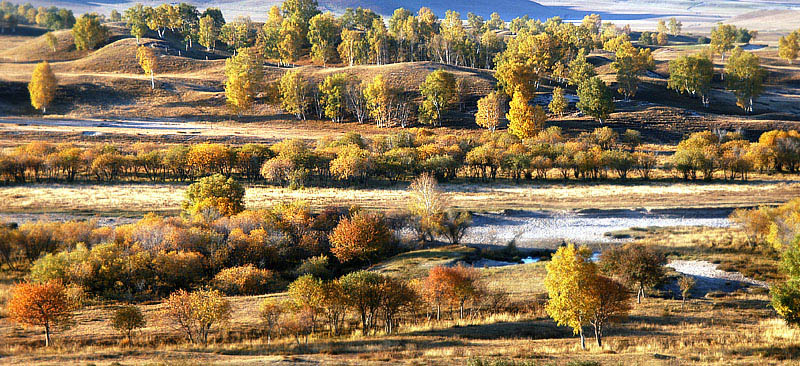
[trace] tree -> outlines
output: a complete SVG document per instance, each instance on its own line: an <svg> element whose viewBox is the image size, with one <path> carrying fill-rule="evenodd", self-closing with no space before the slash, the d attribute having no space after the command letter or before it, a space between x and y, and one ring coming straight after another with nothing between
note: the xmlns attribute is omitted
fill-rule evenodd
<svg viewBox="0 0 800 366"><path fill-rule="evenodd" d="M331 252L342 262L348 262L356 260L369 261L388 251L392 238L392 233L386 224L385 219L379 215L358 212L350 218L343 218L334 229L329 236L331 244Z"/></svg>
<svg viewBox="0 0 800 366"><path fill-rule="evenodd" d="M570 85L579 86L583 82L597 75L596 74L594 66L586 60L586 50L582 49L575 58L568 65L569 73L568 81Z"/></svg>
<svg viewBox="0 0 800 366"><path fill-rule="evenodd" d="M373 327L377 313L381 305L382 295L382 285L384 281L384 277L376 272L361 270L342 276L339 281L347 304L359 314L362 330L362 334L366 335Z"/></svg>
<svg viewBox="0 0 800 366"><path fill-rule="evenodd" d="M30 93L31 104L34 108L41 109L43 113L46 113L46 108L52 101L54 99L56 90L58 85L58 81L53 73L49 64L46 60L36 65L33 72L30 83L28 85L29 95Z"/></svg>
<svg viewBox="0 0 800 366"><path fill-rule="evenodd" d="M590 317L589 322L594 326L595 336L598 347L602 347L602 337L605 325L610 322L627 315L631 308L630 301L630 296L626 288L618 282L610 278L603 276L596 276L590 285L589 290L590 301L594 304L590 309Z"/></svg>
<svg viewBox="0 0 800 366"><path fill-rule="evenodd" d="M444 214L449 207L449 201L447 195L440 189L436 180L433 176L427 173L424 173L416 178L409 187L410 198L409 203L409 209L412 214L416 216L419 220L420 229L429 241L433 239L433 234L437 229L441 223Z"/></svg>
<svg viewBox="0 0 800 366"><path fill-rule="evenodd" d="M36 283L26 282L15 285L11 292L11 297L8 301L6 310L9 318L19 324L45 327L45 345L49 347L51 343L51 332L53 327L67 322L71 319L74 306L68 298L65 287L60 281L49 281L44 283Z"/></svg>
<svg viewBox="0 0 800 366"><path fill-rule="evenodd" d="M695 285L695 281L692 277L683 275L678 280L679 288L681 292L682 300L682 308L685 303L688 296Z"/></svg>
<svg viewBox="0 0 800 366"><path fill-rule="evenodd" d="M463 319L464 313L464 307L467 301L477 299L482 293L482 289L479 283L479 275L476 269L472 267L467 267L462 264L454 267L439 266L432 268L424 281L423 286L427 289L429 297L437 306L437 321L439 317L438 303L442 301L446 301L459 306L459 310L460 318Z"/></svg>
<svg viewBox="0 0 800 366"><path fill-rule="evenodd" d="M312 46L311 51L312 60L322 63L324 67L329 62L337 57L337 46L340 41L341 31L341 26L332 13L328 12L322 14L318 14L311 18L309 22L308 39Z"/></svg>
<svg viewBox="0 0 800 366"><path fill-rule="evenodd" d="M713 64L711 60L704 55L685 55L670 61L669 66L669 72L668 87L681 93L688 93L699 96L703 105L707 107L709 103L709 94L713 77Z"/></svg>
<svg viewBox="0 0 800 366"><path fill-rule="evenodd" d="M52 52L56 52L56 48L58 44L58 40L52 32L48 32L44 35L45 39L45 40L48 45L52 50Z"/></svg>
<svg viewBox="0 0 800 366"><path fill-rule="evenodd" d="M629 244L623 247L616 247L605 250L601 255L600 266L603 271L621 279L625 283L629 286L637 289L637 303L641 303L641 297L645 295L645 289L650 288L661 282L665 275L664 265L666 264L666 258L664 254L651 247L638 244Z"/></svg>
<svg viewBox="0 0 800 366"><path fill-rule="evenodd" d="M590 261L591 251L584 247L576 248L573 243L559 248L546 266L547 274L544 282L549 296L545 309L549 316L555 320L558 325L571 327L575 333L580 335L581 347L585 349L585 339L582 326L589 324L594 304L591 288L597 276L596 266Z"/></svg>
<svg viewBox="0 0 800 366"><path fill-rule="evenodd" d="M111 321L111 327L118 331L122 335L126 337L129 344L132 344L133 331L146 326L146 322L140 309L140 308L134 305L127 305L119 308L115 311Z"/></svg>
<svg viewBox="0 0 800 366"><path fill-rule="evenodd" d="M228 216L234 215L244 210L244 188L232 178L227 178L219 173L214 175L202 178L197 182L190 185L186 191L185 195L186 199L182 205L184 210L190 214L195 215L207 209L214 209L219 215Z"/></svg>
<svg viewBox="0 0 800 366"><path fill-rule="evenodd" d="M657 23L657 32L660 33L664 33L668 32L668 29L666 23L664 19L659 19Z"/></svg>
<svg viewBox="0 0 800 366"><path fill-rule="evenodd" d="M644 48L638 49L629 42L625 42L616 50L616 58L611 67L615 70L618 87L618 91L628 99L634 96L637 92L641 74L654 66L654 61L649 49Z"/></svg>
<svg viewBox="0 0 800 366"><path fill-rule="evenodd" d="M317 316L321 310L323 300L325 295L322 281L310 275L304 275L299 277L289 285L288 290L289 297L297 309L301 309L308 312L311 319L312 329L314 332Z"/></svg>
<svg viewBox="0 0 800 366"><path fill-rule="evenodd" d="M502 101L498 93L494 91L477 101L477 105L478 109L475 115L475 120L477 125L486 128L491 132L494 132L499 124L504 113L503 110Z"/></svg>
<svg viewBox="0 0 800 366"><path fill-rule="evenodd" d="M171 322L180 330L186 334L190 342L202 341L204 345L208 345L208 336L215 325L226 323L231 317L231 304L218 290L198 290L191 293L181 289L171 294L165 301L163 313L164 318Z"/></svg>
<svg viewBox="0 0 800 366"><path fill-rule="evenodd" d="M370 116L375 120L378 127L388 126L392 116L392 108L396 91L388 85L382 74L378 74L373 79L365 88L363 94L365 98L368 112Z"/></svg>
<svg viewBox="0 0 800 366"><path fill-rule="evenodd" d="M127 25L130 29L131 35L135 37L139 46L141 37L144 37L148 29L147 26L147 19L148 15L145 7L141 4L137 4L125 10L125 18Z"/></svg>
<svg viewBox="0 0 800 366"><path fill-rule="evenodd" d="M101 24L99 17L95 14L85 14L78 19L72 29L72 34L74 39L75 45L78 50L91 50L101 43L105 42L108 38L108 28Z"/></svg>
<svg viewBox="0 0 800 366"><path fill-rule="evenodd" d="M430 73L419 87L423 102L420 106L420 121L435 126L441 125L441 121L442 113L450 108L456 97L456 83L454 75L441 69Z"/></svg>
<svg viewBox="0 0 800 366"><path fill-rule="evenodd" d="M719 53L721 56L724 63L725 58L725 53L733 49L736 38L736 26L725 24L719 24L712 29L710 45L711 49L714 54Z"/></svg>
<svg viewBox="0 0 800 366"><path fill-rule="evenodd" d="M273 298L266 298L260 303L259 312L260 317L266 329L268 341L268 346L271 342L272 334L274 334L281 316L287 310L284 304Z"/></svg>
<svg viewBox="0 0 800 366"><path fill-rule="evenodd" d="M791 65L798 56L798 52L800 52L800 33L796 31L784 36L779 39L779 57L780 57L788 61Z"/></svg>
<svg viewBox="0 0 800 366"><path fill-rule="evenodd" d="M367 60L370 46L366 41L364 37L364 32L344 28L346 29L342 29L341 37L342 41L338 47L339 58L350 66L363 63Z"/></svg>
<svg viewBox="0 0 800 366"><path fill-rule="evenodd" d="M200 19L199 24L199 42L202 46L206 47L206 51L210 51L215 48L215 45L219 35L219 29L216 24L214 20L210 15L206 15Z"/></svg>
<svg viewBox="0 0 800 366"><path fill-rule="evenodd" d="M136 56L140 66L143 70L145 74L150 74L151 78L151 88L153 91L155 86L154 81L154 73L158 66L158 60L156 55L152 48L144 46L138 46Z"/></svg>
<svg viewBox="0 0 800 366"><path fill-rule="evenodd" d="M225 93L228 106L239 116L253 105L255 97L259 91L264 76L263 71L263 61L249 48L243 50L237 54L226 60L225 67L226 82L225 83Z"/></svg>
<svg viewBox="0 0 800 366"><path fill-rule="evenodd" d="M379 65L386 63L389 58L388 54L390 37L383 19L374 19L371 27L367 32L368 52L370 60L376 64Z"/></svg>
<svg viewBox="0 0 800 366"><path fill-rule="evenodd" d="M547 116L539 105L531 106L527 97L520 91L516 91L510 103L509 110L505 117L509 120L509 132L514 135L522 139L533 137L542 129Z"/></svg>
<svg viewBox="0 0 800 366"><path fill-rule="evenodd" d="M301 20L303 24L308 24L311 18L320 13L318 8L318 4L316 0L287 0L282 3L281 8L285 18L286 17L297 16L299 20Z"/></svg>
<svg viewBox="0 0 800 366"><path fill-rule="evenodd" d="M759 57L749 52L746 52L737 47L732 53L725 67L725 73L728 78L728 88L732 90L737 98L737 105L747 112L753 112L753 100L759 96L763 90L763 81L765 74L765 70L761 67Z"/></svg>
<svg viewBox="0 0 800 366"><path fill-rule="evenodd" d="M298 70L293 70L285 73L281 78L279 84L279 90L281 97L282 108L288 113L295 115L297 119L302 120L306 118L305 113L309 104L307 93L308 86L305 80Z"/></svg>
<svg viewBox="0 0 800 366"><path fill-rule="evenodd" d="M564 95L563 88L557 87L553 90L551 102L547 105L550 112L559 116L563 115L568 107L568 102Z"/></svg>
<svg viewBox="0 0 800 366"><path fill-rule="evenodd" d="M342 121L346 105L345 94L345 90L347 86L349 75L345 73L336 73L326 77L319 87L324 103L325 116L329 118L334 122L337 123Z"/></svg>
<svg viewBox="0 0 800 366"><path fill-rule="evenodd" d="M276 4L269 9L267 20L257 34L257 41L256 43L263 57L271 59L280 59L279 44L281 39L280 36L280 31L283 19L280 9Z"/></svg>
<svg viewBox="0 0 800 366"><path fill-rule="evenodd" d="M682 22L677 20L674 16L669 19L668 27L670 35L676 36L680 35L682 28Z"/></svg>
<svg viewBox="0 0 800 366"><path fill-rule="evenodd" d="M301 51L306 38L306 27L301 18L297 15L291 15L287 17L285 15L280 31L280 41L278 45L279 52L282 63L288 65L294 63L300 56Z"/></svg>
<svg viewBox="0 0 800 366"><path fill-rule="evenodd" d="M657 45L662 46L664 46L668 44L669 40L667 33L661 32L656 35L656 39L655 40Z"/></svg>
<svg viewBox="0 0 800 366"><path fill-rule="evenodd" d="M579 99L577 106L582 112L599 120L601 124L607 119L610 113L614 111L614 103L610 92L607 86L599 77L595 76L580 84L577 92Z"/></svg>

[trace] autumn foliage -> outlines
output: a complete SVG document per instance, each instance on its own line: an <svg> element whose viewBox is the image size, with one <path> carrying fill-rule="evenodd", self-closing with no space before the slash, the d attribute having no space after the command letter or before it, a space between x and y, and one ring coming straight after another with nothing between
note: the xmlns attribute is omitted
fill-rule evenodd
<svg viewBox="0 0 800 366"><path fill-rule="evenodd" d="M33 326L45 327L45 345L50 347L52 327L65 323L71 319L74 307L68 296L64 285L59 281L49 281L44 283L35 283L27 282L18 284L13 288L11 298L8 303L6 310L10 319L20 324Z"/></svg>
<svg viewBox="0 0 800 366"><path fill-rule="evenodd" d="M352 217L341 220L329 237L331 244L331 251L341 262L348 262L357 260L368 261L375 258L378 255L387 252L392 241L392 233L381 215L358 212Z"/></svg>

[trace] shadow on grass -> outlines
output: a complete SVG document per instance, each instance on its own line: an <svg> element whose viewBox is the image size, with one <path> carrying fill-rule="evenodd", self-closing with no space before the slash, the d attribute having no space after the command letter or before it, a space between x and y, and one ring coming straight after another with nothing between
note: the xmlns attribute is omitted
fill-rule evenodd
<svg viewBox="0 0 800 366"><path fill-rule="evenodd" d="M790 345L788 346L773 346L751 347L745 347L733 350L732 353L738 356L758 356L764 358L779 360L795 360L800 358L800 345Z"/></svg>
<svg viewBox="0 0 800 366"><path fill-rule="evenodd" d="M455 337L465 339L478 339L482 340L495 339L521 338L530 339L541 339L568 338L573 336L572 331L565 327L558 327L555 323L548 321L517 321L515 322L499 322L495 323L478 325L456 326L444 329L439 329L415 332L409 334L409 335L417 336Z"/></svg>

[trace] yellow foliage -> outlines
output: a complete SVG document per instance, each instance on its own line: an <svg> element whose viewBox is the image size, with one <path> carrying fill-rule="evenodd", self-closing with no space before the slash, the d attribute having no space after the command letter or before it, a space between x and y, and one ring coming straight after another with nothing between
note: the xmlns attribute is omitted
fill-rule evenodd
<svg viewBox="0 0 800 366"><path fill-rule="evenodd" d="M48 62L45 61L38 64L34 70L28 87L30 94L31 103L34 108L42 109L43 113L46 113L46 107L51 103L54 98L57 87L57 80Z"/></svg>

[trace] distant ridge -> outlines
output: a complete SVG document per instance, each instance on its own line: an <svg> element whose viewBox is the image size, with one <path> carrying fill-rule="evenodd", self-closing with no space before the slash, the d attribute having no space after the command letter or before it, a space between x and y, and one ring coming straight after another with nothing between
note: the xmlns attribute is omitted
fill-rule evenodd
<svg viewBox="0 0 800 366"><path fill-rule="evenodd" d="M331 11L339 14L349 7L356 8L360 6L364 8L369 8L382 15L388 17L398 8L405 8L415 12L421 7L425 6L430 8L442 19L448 9L460 12L464 19L469 11L487 18L493 12L499 13L504 20L508 21L516 17L527 15L532 18L543 20L555 16L580 19L584 12L574 11L563 8L552 8L530 0L494 0L490 1L478 0L461 1L443 0L318 0L320 8L324 11ZM222 9L224 15L231 20L237 16L248 15L254 20L259 21L264 20L269 8L282 2L278 0L218 0L214 1L194 0L183 0L202 9L209 7L218 7ZM182 0L163 0L165 1L144 0L34 0L30 2L35 6L43 5L47 6L52 5L70 8L79 13L97 11L95 12L107 13L112 9L122 10L138 3L151 6L157 5L163 2L178 3Z"/></svg>

